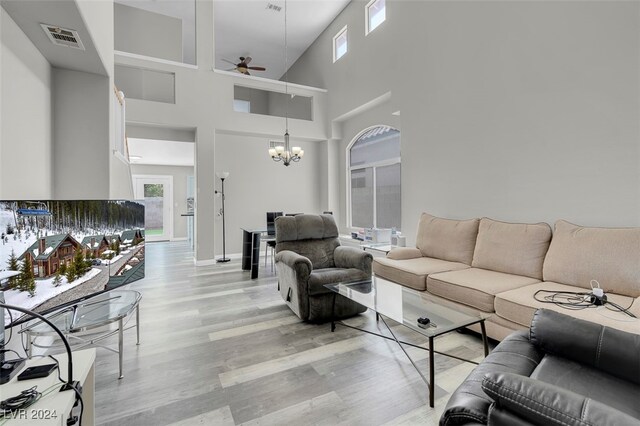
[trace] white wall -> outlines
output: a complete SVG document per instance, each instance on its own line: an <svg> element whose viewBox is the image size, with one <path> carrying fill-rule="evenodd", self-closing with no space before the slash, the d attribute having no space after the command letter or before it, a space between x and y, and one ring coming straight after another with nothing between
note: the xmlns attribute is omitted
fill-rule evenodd
<svg viewBox="0 0 640 426"><path fill-rule="evenodd" d="M269 158L267 138L236 135L216 134L215 149L215 169L219 171L227 171L231 174L225 181L226 253L242 253L242 227L249 229L266 229L266 211L281 211L285 213L321 213L323 209L320 203L321 174L322 144L317 142L307 142L292 140L292 144L299 145L305 150L305 156L301 161L286 167L280 163L275 163ZM222 220L218 213L221 206L221 198L216 198L215 211L216 235L220 236L222 231ZM216 238L216 255L222 254L222 240ZM220 190L220 179L216 178L215 189Z"/></svg>
<svg viewBox="0 0 640 426"><path fill-rule="evenodd" d="M113 77L114 61L113 51L114 49L114 13L113 0L102 0L98 1L92 0L76 0L77 6L86 25L95 46L108 74Z"/></svg>
<svg viewBox="0 0 640 426"><path fill-rule="evenodd" d="M145 125L159 125L163 127L196 129L196 164L195 168L196 186L196 247L195 260L200 264L214 261L216 254L221 253L221 226L215 217L217 206L213 190L220 181L214 176L217 171L242 161L242 155L256 156L264 166L277 169L283 176L283 183L297 188L302 186L313 188L317 201L322 198L316 185L317 175L310 171L311 181L288 180L287 176L297 176L294 168L318 167L315 162L321 155L315 156L311 142L326 140L325 91L289 86L290 93L314 97L314 111L317 121L290 120L289 129L296 142L309 149L302 163L285 169L282 165L275 165L267 155L268 140L282 137L284 132L284 118L233 112L234 84L268 90L285 91L281 83L229 73L211 72L213 65L213 9L211 1L197 1L197 69L121 56L116 57L116 63L173 72L176 76L176 104L131 100L127 102L127 122ZM259 206L259 212L247 220L243 218L235 225L227 224L227 230L261 222L268 206ZM241 140L239 144L225 154L220 151L224 146L224 138L218 147L220 134ZM251 168L238 163L239 171L233 170L228 185L237 185L238 181L233 178L246 173L254 180ZM257 138L256 153L243 151L243 140L249 140L239 134ZM252 210L251 200L247 197L243 202L249 202L238 211ZM234 189L241 193L249 193L251 186L243 186ZM230 246L228 252L240 252L240 247ZM307 203L308 207L321 211L319 200L317 206ZM258 182L270 175L259 172ZM319 150L322 142L314 142ZM226 242L231 243L233 237L228 237ZM290 210L294 210L295 205L290 205Z"/></svg>
<svg viewBox="0 0 640 426"><path fill-rule="evenodd" d="M0 36L2 44L0 54L0 199L52 198L52 151L51 67L48 62L4 10L0 7Z"/></svg>
<svg viewBox="0 0 640 426"><path fill-rule="evenodd" d="M182 45L182 23L180 19L148 11L118 3L114 3L115 31L115 49L121 51L179 62L183 62Z"/></svg>
<svg viewBox="0 0 640 426"><path fill-rule="evenodd" d="M370 35L364 35L364 1L353 1L290 70L289 75L294 82L325 87L329 90L328 118L335 119L388 91L392 92L386 113L401 110L402 170L402 227L412 241L421 210L439 215L460 218L484 216L513 221L554 221L561 218L587 225L614 226L640 226L640 10L639 2L387 2L387 20ZM349 52L333 65L331 55L331 39L347 23L349 27ZM362 125L378 120L377 111L363 112ZM341 151L356 129L342 135ZM340 192L347 184L340 178Z"/></svg>
<svg viewBox="0 0 640 426"><path fill-rule="evenodd" d="M187 212L187 177L194 175L194 167L170 166L142 165L131 165L133 175L168 175L173 176L173 235L173 239L183 239L187 238L187 218L180 215Z"/></svg>
<svg viewBox="0 0 640 426"><path fill-rule="evenodd" d="M108 199L110 195L109 155L110 139L110 81L109 77L75 71L53 68L54 143L54 197L58 199L75 199L79 198Z"/></svg>

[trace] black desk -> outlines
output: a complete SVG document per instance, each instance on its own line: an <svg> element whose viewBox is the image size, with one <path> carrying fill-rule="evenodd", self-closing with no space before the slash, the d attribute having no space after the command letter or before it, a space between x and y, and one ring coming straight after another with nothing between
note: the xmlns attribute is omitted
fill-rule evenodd
<svg viewBox="0 0 640 426"><path fill-rule="evenodd" d="M242 263L242 270L251 270L251 279L255 279L258 278L259 257L260 242L261 234L266 233L267 229L249 229L241 228L243 231L243 240Z"/></svg>

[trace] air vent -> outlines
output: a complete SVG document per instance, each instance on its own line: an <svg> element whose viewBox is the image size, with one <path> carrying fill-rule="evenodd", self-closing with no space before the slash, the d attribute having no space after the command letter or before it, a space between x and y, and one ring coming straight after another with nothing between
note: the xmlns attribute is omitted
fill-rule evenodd
<svg viewBox="0 0 640 426"><path fill-rule="evenodd" d="M86 50L85 49L78 35L77 31L68 29L61 28L53 25L41 24L41 26L53 44L82 50Z"/></svg>
<svg viewBox="0 0 640 426"><path fill-rule="evenodd" d="M272 3L268 3L266 7L266 9L268 9L276 12L280 12L282 9L282 7L280 6L278 6Z"/></svg>

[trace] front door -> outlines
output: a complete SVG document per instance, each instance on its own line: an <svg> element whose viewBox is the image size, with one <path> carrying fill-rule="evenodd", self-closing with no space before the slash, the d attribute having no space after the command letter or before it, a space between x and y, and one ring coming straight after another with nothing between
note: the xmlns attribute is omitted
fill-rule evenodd
<svg viewBox="0 0 640 426"><path fill-rule="evenodd" d="M167 241L173 239L172 219L172 207L173 203L172 182L172 176L133 175L133 179L134 195L136 200L144 201L145 207L145 241Z"/></svg>

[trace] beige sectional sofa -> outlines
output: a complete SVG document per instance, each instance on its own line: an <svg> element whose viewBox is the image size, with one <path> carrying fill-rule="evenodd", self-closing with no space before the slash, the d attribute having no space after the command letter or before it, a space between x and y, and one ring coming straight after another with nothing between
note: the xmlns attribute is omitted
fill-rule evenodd
<svg viewBox="0 0 640 426"><path fill-rule="evenodd" d="M384 258L374 258L373 271L375 275L485 313L488 336L500 341L513 331L527 328L531 322L535 309L542 307L623 330L640 334L640 320L602 307L571 310L552 304L537 301L533 296L538 290L582 292L591 290L591 280L597 279L609 299L640 317L640 228L591 228L578 226L562 220L556 222L554 233L547 223L528 224L500 222L488 218L465 220L455 220L439 218L423 213L420 219L415 248L395 248Z"/></svg>

